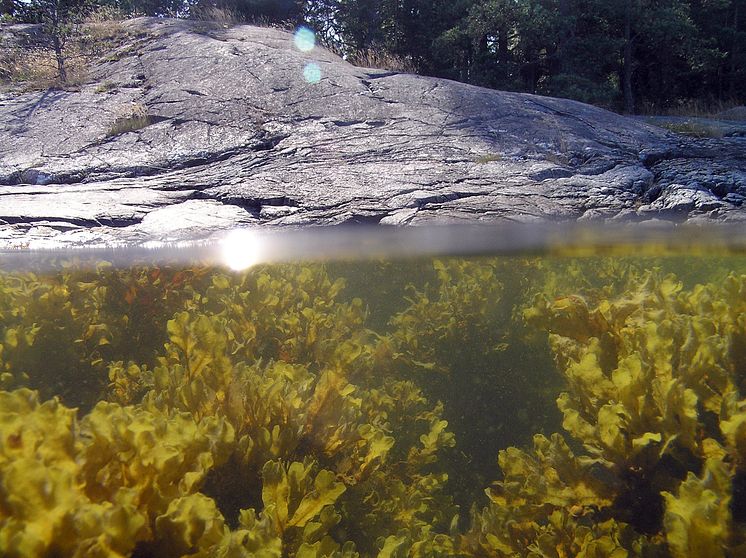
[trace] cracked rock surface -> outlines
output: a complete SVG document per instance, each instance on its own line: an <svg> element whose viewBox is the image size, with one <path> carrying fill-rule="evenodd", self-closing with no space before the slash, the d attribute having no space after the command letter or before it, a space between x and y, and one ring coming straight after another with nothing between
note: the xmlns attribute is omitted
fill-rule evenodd
<svg viewBox="0 0 746 558"><path fill-rule="evenodd" d="M440 79L354 67L322 48L303 53L294 47L292 33L276 29L241 26L228 29L191 22L142 18L124 23L131 39L102 57L91 69L92 82L78 90L0 94L0 247L40 246L48 242L109 245L206 238L233 227L376 223L394 225L484 221L589 220L733 221L746 219L746 138L738 136L709 139L684 138L656 127L574 101L490 90ZM317 64L322 74L319 83L307 83L303 70L308 64Z"/></svg>

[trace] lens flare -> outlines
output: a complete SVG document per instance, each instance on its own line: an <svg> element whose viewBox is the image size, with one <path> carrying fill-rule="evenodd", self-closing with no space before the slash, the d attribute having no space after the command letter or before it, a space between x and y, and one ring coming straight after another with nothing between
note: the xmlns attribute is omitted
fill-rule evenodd
<svg viewBox="0 0 746 558"><path fill-rule="evenodd" d="M321 69L319 65L315 63L308 63L304 68L303 72L304 78L308 83L313 84L318 83L321 79Z"/></svg>
<svg viewBox="0 0 746 558"><path fill-rule="evenodd" d="M262 242L255 232L244 230L236 230L228 234L223 240L221 244L222 252L222 261L226 266L235 271L240 271L248 268L262 261L264 254L264 247Z"/></svg>
<svg viewBox="0 0 746 558"><path fill-rule="evenodd" d="M315 47L315 35L313 31L306 27L299 27L294 34L294 44L301 52L309 52Z"/></svg>

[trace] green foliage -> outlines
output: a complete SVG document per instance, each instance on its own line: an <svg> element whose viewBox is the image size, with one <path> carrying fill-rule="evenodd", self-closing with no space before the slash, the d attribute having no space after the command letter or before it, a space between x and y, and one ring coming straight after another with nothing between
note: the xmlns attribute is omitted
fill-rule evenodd
<svg viewBox="0 0 746 558"><path fill-rule="evenodd" d="M94 91L96 93L107 93L112 91L116 91L118 86L113 82L109 81L105 81L96 87Z"/></svg>
<svg viewBox="0 0 746 558"><path fill-rule="evenodd" d="M626 0L620 3L603 0L433 0L206 0L34 0L29 2L3 1L1 17L45 24L44 49L58 77L58 85L82 80L81 68L73 68L83 33L80 23L90 14L185 17L230 25L241 22L286 26L308 25L317 32L319 40L356 64L423 73L489 87L566 97L614 109L660 112L696 102L714 106L725 101L736 105L746 103L746 32L744 25L745 0L694 1L690 0ZM0 70L1 74L11 73L14 81L31 75L19 55L8 48Z"/></svg>
<svg viewBox="0 0 746 558"><path fill-rule="evenodd" d="M740 46L746 38L742 22L743 0L703 3L684 0L607 2L600 0L521 0L513 3L502 0L462 0L455 2L425 2L411 0L403 4L384 0L329 0L303 3L306 20L345 54L368 50L379 51L412 61L417 71L485 86L567 97L612 108L631 110L643 106L654 106L659 110L696 98L706 102L728 99L745 100L742 93L746 74L746 50ZM624 89L627 81L633 106L625 106ZM622 55L627 48L629 60Z"/></svg>

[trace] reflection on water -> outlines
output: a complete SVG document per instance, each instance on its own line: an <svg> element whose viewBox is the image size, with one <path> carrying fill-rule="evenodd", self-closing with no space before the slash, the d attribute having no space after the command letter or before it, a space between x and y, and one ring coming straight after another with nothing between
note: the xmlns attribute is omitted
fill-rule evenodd
<svg viewBox="0 0 746 558"><path fill-rule="evenodd" d="M78 266L57 256L55 266L0 272L0 554L11 556L530 556L534 557L741 556L746 546L746 257L714 253L709 256L673 255L574 258L524 255L260 265L241 272L204 264Z"/></svg>

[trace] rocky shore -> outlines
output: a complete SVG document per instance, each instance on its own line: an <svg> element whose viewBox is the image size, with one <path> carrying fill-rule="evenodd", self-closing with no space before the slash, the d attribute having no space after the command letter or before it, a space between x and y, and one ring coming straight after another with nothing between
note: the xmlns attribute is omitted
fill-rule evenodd
<svg viewBox="0 0 746 558"><path fill-rule="evenodd" d="M320 47L300 51L290 31L246 26L231 27L173 20L143 18L121 23L127 39L104 51L89 70L89 81L75 90L7 91L0 96L0 246L7 248L46 245L132 244L211 237L235 226L278 227L351 223L406 225L459 222L618 221L732 222L746 219L746 138L736 134L715 138L687 137L650 124L574 101L490 90L454 82L391 71L355 67Z"/></svg>

